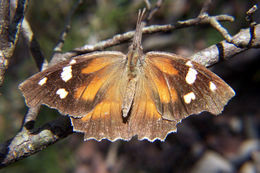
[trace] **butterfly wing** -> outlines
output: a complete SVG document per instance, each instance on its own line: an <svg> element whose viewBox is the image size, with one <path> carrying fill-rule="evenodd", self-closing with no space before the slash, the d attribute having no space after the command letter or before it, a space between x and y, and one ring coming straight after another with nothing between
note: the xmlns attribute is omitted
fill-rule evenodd
<svg viewBox="0 0 260 173"><path fill-rule="evenodd" d="M93 110L93 108L105 99L108 88L111 87L111 81L115 80L116 74L124 68L124 63L126 59L125 55L120 52L110 51L105 51L103 52L87 54L75 57L71 60L63 62L57 65L55 65L33 76L22 83L19 87L22 92L29 107L40 104L44 104L50 107L57 109L64 114L68 114L75 117L80 117L84 116L89 112Z"/></svg>
<svg viewBox="0 0 260 173"><path fill-rule="evenodd" d="M145 55L145 59L143 65L143 72L141 73L136 92L134 103L130 117L129 125L132 130L133 134L137 134L139 139L147 139L151 141L157 139L164 140L167 134L176 130L176 124L189 115L193 114L197 114L203 111L207 111L213 114L217 114L221 113L225 105L235 94L231 87L230 87L221 79L216 75L198 63L192 62L187 59L181 57L174 54L158 52L150 52Z"/></svg>

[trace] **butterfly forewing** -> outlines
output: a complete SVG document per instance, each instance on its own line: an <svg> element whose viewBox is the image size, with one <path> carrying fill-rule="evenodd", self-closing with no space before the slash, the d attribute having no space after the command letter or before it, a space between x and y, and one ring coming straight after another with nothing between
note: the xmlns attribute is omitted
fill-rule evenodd
<svg viewBox="0 0 260 173"><path fill-rule="evenodd" d="M77 117L81 117L92 110L97 104L103 100L108 89L112 79L115 80L116 74L124 67L125 55L120 52L108 51L106 52L100 52L82 55L76 57L71 60L63 62L57 65L55 65L33 76L22 83L19 87L22 92L29 107L38 105L39 104L44 104L57 109L62 113Z"/></svg>

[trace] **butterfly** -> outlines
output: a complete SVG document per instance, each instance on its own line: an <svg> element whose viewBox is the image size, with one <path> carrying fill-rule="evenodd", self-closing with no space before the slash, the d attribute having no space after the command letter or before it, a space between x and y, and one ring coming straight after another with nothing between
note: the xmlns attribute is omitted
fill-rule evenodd
<svg viewBox="0 0 260 173"><path fill-rule="evenodd" d="M213 114L220 114L227 103L235 94L232 88L216 75L203 66L188 59L172 53L152 51L153 52L143 53L141 43L144 11L139 12L135 34L127 55L117 51L100 51L76 56L71 59L52 66L41 72L34 75L18 86L22 92L29 107L33 107L37 105L43 104L58 110L62 114L67 115L71 118L71 123L75 132L83 132L85 140L92 139L100 140L105 139L112 141L119 139L128 140L137 135L139 140L147 139L149 141L153 141L157 139L163 141L169 133L176 131L176 126L183 119L192 114L198 114L204 111L207 111Z"/></svg>

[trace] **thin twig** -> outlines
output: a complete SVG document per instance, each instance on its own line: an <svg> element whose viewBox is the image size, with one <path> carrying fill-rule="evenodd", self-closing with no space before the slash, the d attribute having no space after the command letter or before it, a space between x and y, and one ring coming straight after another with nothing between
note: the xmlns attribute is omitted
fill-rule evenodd
<svg viewBox="0 0 260 173"><path fill-rule="evenodd" d="M34 128L35 121L37 117L40 110L40 105L38 106L29 108L27 113L24 117L24 118L21 130L24 130L24 128L27 130L33 130Z"/></svg>
<svg viewBox="0 0 260 173"><path fill-rule="evenodd" d="M142 34L150 34L160 32L167 32L179 29L196 25L200 25L209 24L209 20L210 18L214 18L219 21L230 21L232 22L234 20L232 16L224 15L220 15L216 16L204 17L199 16L199 17L183 21L180 21L175 24L159 25L151 25L143 28ZM133 38L135 31L130 31L122 34L118 34L109 39L102 41L99 42L93 45L84 45L83 47L77 48L73 50L59 55L62 60L69 59L75 56L95 51L105 50L103 49L118 45L129 40Z"/></svg>
<svg viewBox="0 0 260 173"><path fill-rule="evenodd" d="M232 37L225 28L221 25L219 21L214 18L210 18L209 23L210 21L211 26L221 33L221 34L225 39L226 40L229 42L233 41L232 40Z"/></svg>
<svg viewBox="0 0 260 173"><path fill-rule="evenodd" d="M16 42L18 38L17 38L20 31L21 26L20 28L22 22L24 18L24 15L28 5L28 0L18 0L17 2L17 6L15 10L15 14L9 27L9 36L10 42L11 40L14 45L15 45Z"/></svg>
<svg viewBox="0 0 260 173"><path fill-rule="evenodd" d="M147 17L144 19L145 23L148 23L156 12L159 10L163 2L163 0L157 0L157 1L154 7L153 8L149 0L145 0L146 5L147 9Z"/></svg>
<svg viewBox="0 0 260 173"><path fill-rule="evenodd" d="M62 50L63 44L64 46L65 39L71 27L71 23L72 17L74 14L79 5L82 3L82 0L77 0L77 1L73 6L66 19L65 25L63 30L60 35L58 42L54 48L53 49L54 54L53 54L52 58L54 58L56 53L60 53Z"/></svg>
<svg viewBox="0 0 260 173"><path fill-rule="evenodd" d="M254 15L258 8L257 5L253 5L253 7L252 7L247 11L246 16L247 14L246 19L249 23L253 23L254 21L253 15Z"/></svg>
<svg viewBox="0 0 260 173"><path fill-rule="evenodd" d="M206 0L204 3L199 15L200 16L204 15L206 12L208 15L208 10L209 10L211 3L212 5L212 0Z"/></svg>
<svg viewBox="0 0 260 173"><path fill-rule="evenodd" d="M35 60L37 66L39 70L40 71L44 70L48 65L48 62L44 57L39 44L30 26L29 22L25 18L22 23L22 33L26 41L26 42L30 49L30 51L34 60Z"/></svg>
<svg viewBox="0 0 260 173"><path fill-rule="evenodd" d="M251 35L253 37L248 41L250 42L244 43L243 41L243 43L238 40L235 40L234 37L231 36L225 28L221 25L219 21L214 18L215 17L210 18L210 22L211 26L215 28L225 39L227 42L231 43L240 48L244 48L249 47L251 46L253 41L255 40L254 35L255 37L254 31L255 33L255 28L256 22L253 21L253 15L257 9L257 6L255 5L247 11L247 19L249 20L250 24L249 23Z"/></svg>
<svg viewBox="0 0 260 173"><path fill-rule="evenodd" d="M247 14L246 19L249 23L251 36L252 36L250 40L248 45L250 46L254 44L253 42L254 42L256 38L255 37L255 31L256 21L255 23L254 18L253 16L257 10L258 9L257 5L254 5L253 7L248 10L246 14Z"/></svg>

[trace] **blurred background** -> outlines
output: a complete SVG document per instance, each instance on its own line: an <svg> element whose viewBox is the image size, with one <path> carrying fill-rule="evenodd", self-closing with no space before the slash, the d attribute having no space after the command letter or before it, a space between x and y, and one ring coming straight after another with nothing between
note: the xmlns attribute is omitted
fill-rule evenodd
<svg viewBox="0 0 260 173"><path fill-rule="evenodd" d="M237 95L229 102L222 115L216 116L205 113L188 117L178 125L178 133L169 134L164 143L156 141L152 143L145 141L138 141L134 138L128 142L120 141L113 143L106 140L99 142L92 140L83 143L83 134L73 134L40 152L7 167L0 171L6 173L13 173L17 172L24 173L60 173L64 172L71 173L133 173L164 172L168 173L181 172L233 172L248 173L260 171L260 57L260 49L252 49L240 54L228 61L217 64L211 69L233 87ZM137 14L138 9L145 7L145 2L138 0L129 1L125 0L95 0L83 2L78 8L72 20L72 27L65 42L63 50L65 52L87 44L92 44L102 40L110 38L114 35L135 29ZM18 132L27 109L22 96L17 87L19 83L38 71L22 35L6 75L4 85L0 90L0 139L1 143L12 137ZM75 2L71 0L47 0L43 1L30 1L26 16L40 45L45 57L49 58L63 28L66 18ZM209 26L196 26L171 32L144 35L143 46L145 52L151 50L166 51L188 56L213 44L217 43L223 39L219 33ZM149 24L168 24L196 17L202 8L204 0L165 0L160 9L153 17ZM222 23L232 35L237 33L240 29L248 27L245 17L245 13L257 1L231 0L214 1L209 11L209 15L228 14L235 17L235 23ZM41 112L35 125L39 126L60 116L56 111L42 106ZM127 53L129 42L108 49L117 50ZM259 23L259 9L254 19ZM151 0L153 6L157 1Z"/></svg>

